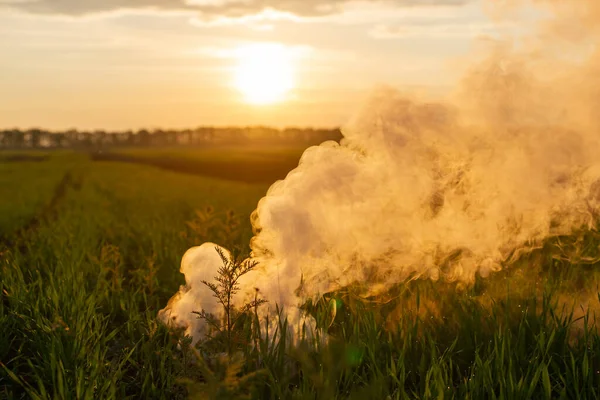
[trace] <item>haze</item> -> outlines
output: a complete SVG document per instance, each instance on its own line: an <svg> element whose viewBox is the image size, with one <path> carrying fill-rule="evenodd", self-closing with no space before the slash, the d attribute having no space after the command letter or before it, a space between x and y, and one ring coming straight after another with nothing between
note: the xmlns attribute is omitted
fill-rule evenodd
<svg viewBox="0 0 600 400"><path fill-rule="evenodd" d="M337 126L346 122L372 88L384 84L412 92L442 95L464 71L461 59L476 51L478 44L524 30L534 16L524 13L519 24L512 20L492 22L480 0L411 0L369 1L319 0L303 1L281 0L0 0L0 128L96 129L181 128L203 125ZM279 49L264 59L273 66L258 74L261 52L244 56L249 50ZM281 70L285 66L285 75L273 73Z"/></svg>

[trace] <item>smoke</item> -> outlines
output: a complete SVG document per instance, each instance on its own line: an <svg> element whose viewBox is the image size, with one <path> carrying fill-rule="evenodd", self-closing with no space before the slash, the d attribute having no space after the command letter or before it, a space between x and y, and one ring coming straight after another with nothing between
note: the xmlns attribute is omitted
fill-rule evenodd
<svg viewBox="0 0 600 400"><path fill-rule="evenodd" d="M195 341L205 336L208 332L206 324L192 312L204 309L216 312L218 304L217 300L209 290L203 285L201 281L212 281L221 265L221 259L215 248L219 248L227 257L231 257L230 253L225 249L212 243L206 243L190 249L183 255L180 272L185 275L186 285L182 286L179 292L170 299L165 309L160 311L159 318L172 324L184 328L187 335L194 337Z"/></svg>
<svg viewBox="0 0 600 400"><path fill-rule="evenodd" d="M483 60L473 64L448 102L433 102L410 98L388 88L379 89L344 130L342 143L328 142L305 151L298 166L284 180L274 183L251 216L255 234L251 242L252 256L261 266L242 283L243 291L253 293L256 287L269 302L288 308L292 320L299 320L298 306L307 300L350 285L360 286L363 295L377 295L410 278L425 277L470 284L478 274L485 277L553 235L569 234L573 229L594 224L600 205L600 155L598 106L600 102L600 56L595 47L600 31L600 4L594 0L534 0L530 3L552 13L553 17L542 21L534 36L492 43ZM163 320L187 327L187 332L199 340L203 327L190 311L202 308L217 313L216 304L198 279L212 278L220 262L213 245L206 244L188 251L181 262L186 284L161 313ZM502 12L524 5L526 1L504 1Z"/></svg>

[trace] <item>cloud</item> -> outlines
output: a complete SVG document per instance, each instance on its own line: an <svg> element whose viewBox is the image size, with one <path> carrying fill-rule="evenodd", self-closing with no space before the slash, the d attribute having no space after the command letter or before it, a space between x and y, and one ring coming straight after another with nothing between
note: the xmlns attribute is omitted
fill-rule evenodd
<svg viewBox="0 0 600 400"><path fill-rule="evenodd" d="M453 23L433 25L429 24L425 25L391 25L381 24L374 27L369 33L373 38L380 39L388 39L418 37L441 37L446 38L450 37L465 38L482 36L487 37L499 37L503 35L507 29L514 28L510 23L501 24L497 23L480 22L482 23Z"/></svg>
<svg viewBox="0 0 600 400"><path fill-rule="evenodd" d="M345 6L358 2L354 0L0 0L0 6L6 6L26 12L38 14L52 14L76 16L112 12L118 10L138 10L181 11L195 12L206 18L233 18L259 14L269 10L280 13L279 16L292 15L303 17L311 17L336 14L342 11ZM462 5L473 0L363 0L363 2L398 7L433 6L451 6Z"/></svg>
<svg viewBox="0 0 600 400"><path fill-rule="evenodd" d="M291 46L275 42L263 42L261 43L249 42L235 47L223 48L225 47L207 46L199 48L190 53L198 56L220 59L235 59L244 58L247 54L252 54L255 49L273 49L286 57L293 59L297 59L306 57L316 51L313 47L304 45Z"/></svg>
<svg viewBox="0 0 600 400"><path fill-rule="evenodd" d="M53 14L75 16L79 16L99 13L103 13L126 9L143 9L166 10L182 10L192 11L193 7L187 4L182 0L0 0L0 5L4 5L16 9L37 14Z"/></svg>

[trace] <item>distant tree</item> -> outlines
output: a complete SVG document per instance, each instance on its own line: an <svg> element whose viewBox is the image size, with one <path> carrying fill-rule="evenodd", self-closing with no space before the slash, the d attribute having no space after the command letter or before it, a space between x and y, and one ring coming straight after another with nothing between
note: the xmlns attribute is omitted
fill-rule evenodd
<svg viewBox="0 0 600 400"><path fill-rule="evenodd" d="M54 133L49 136L50 142L50 147L57 148L63 147L66 142L66 134L62 132L58 132Z"/></svg>
<svg viewBox="0 0 600 400"><path fill-rule="evenodd" d="M178 132L174 130L170 130L166 132L166 142L168 145L172 145L177 143L177 134Z"/></svg>
<svg viewBox="0 0 600 400"><path fill-rule="evenodd" d="M134 134L131 130L127 130L122 133L123 142L122 140L122 144L124 145L133 145L134 143Z"/></svg>
<svg viewBox="0 0 600 400"><path fill-rule="evenodd" d="M17 129L15 129L11 131L11 135L10 143L12 148L23 148L25 145L25 133Z"/></svg>
<svg viewBox="0 0 600 400"><path fill-rule="evenodd" d="M51 132L37 128L24 131L17 129L4 130L0 131L0 148L76 147L90 149L117 146L132 146L197 145L209 143L234 144L245 144L249 143L266 144L286 143L306 146L320 143L329 140L339 141L342 137L340 129L321 129L288 127L282 130L263 126L249 126L247 127L226 127L222 128L208 127L198 127L194 129L174 130L167 130L157 129L150 131L146 129L142 129L134 133L130 130L118 132L108 132L101 130L89 132L70 129L65 132Z"/></svg>
<svg viewBox="0 0 600 400"><path fill-rule="evenodd" d="M135 143L138 145L145 146L149 146L151 137L149 131L145 129L142 129L137 132L136 137Z"/></svg>
<svg viewBox="0 0 600 400"><path fill-rule="evenodd" d="M151 134L151 144L154 146L159 146L167 144L166 141L166 132L161 129L155 129Z"/></svg>

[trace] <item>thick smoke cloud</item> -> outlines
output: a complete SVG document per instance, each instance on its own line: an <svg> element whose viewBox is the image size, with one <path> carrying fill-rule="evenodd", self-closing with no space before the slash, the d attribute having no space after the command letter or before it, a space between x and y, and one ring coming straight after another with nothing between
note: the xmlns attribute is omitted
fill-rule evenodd
<svg viewBox="0 0 600 400"><path fill-rule="evenodd" d="M251 220L256 233L251 243L252 257L260 262L261 270L248 277L244 285L249 294L256 286L271 303L285 305L296 317L298 304L351 284L362 285L364 295L377 295L411 277L425 277L469 284L477 274L485 276L502 268L521 252L535 247L550 236L570 233L575 228L593 225L600 209L600 155L598 107L600 103L600 56L596 48L600 5L595 0L559 1L547 0L534 3L555 12L555 17L542 23L536 37L524 38L518 46L507 43L493 44L484 60L476 63L458 85L451 102L428 102L406 97L390 88L378 91L353 121L345 127L342 144L330 142L306 150L298 166L286 179L275 183L259 204ZM171 305L161 314L165 320L173 316L180 321L192 321ZM184 270L189 285L182 292L196 290L197 284ZM191 269L213 268L207 258ZM575 37L579 38L566 54L562 49ZM199 296L194 300L197 307L207 307ZM577 27L566 30L566 20ZM581 43L592 43L592 47L581 48Z"/></svg>

